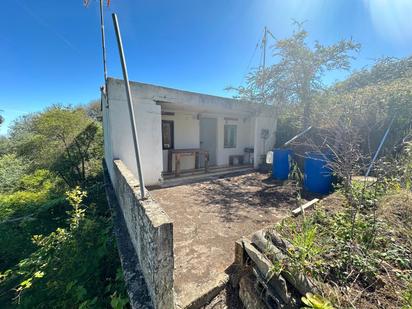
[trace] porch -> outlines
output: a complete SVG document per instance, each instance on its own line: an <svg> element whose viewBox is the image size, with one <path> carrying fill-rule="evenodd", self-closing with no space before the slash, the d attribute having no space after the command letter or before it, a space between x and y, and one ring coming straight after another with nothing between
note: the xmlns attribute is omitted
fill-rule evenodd
<svg viewBox="0 0 412 309"><path fill-rule="evenodd" d="M210 167L206 170L202 168L194 169L189 169L182 171L177 177L175 172L166 172L162 173L162 177L163 181L159 185L150 187L148 188L165 188L175 186L188 184L197 182L206 181L219 178L228 175L238 175L254 171L254 167L253 164L240 164L242 165L232 166L227 165L225 166L214 166Z"/></svg>
<svg viewBox="0 0 412 309"><path fill-rule="evenodd" d="M208 176L253 168L255 159L254 152L255 141L254 134L254 126L255 118L252 112L246 112L237 110L229 111L219 111L216 107L208 109L202 109L182 104L167 102L157 102L161 106L162 140L162 152L163 164L162 179L164 183L174 179L179 179Z"/></svg>

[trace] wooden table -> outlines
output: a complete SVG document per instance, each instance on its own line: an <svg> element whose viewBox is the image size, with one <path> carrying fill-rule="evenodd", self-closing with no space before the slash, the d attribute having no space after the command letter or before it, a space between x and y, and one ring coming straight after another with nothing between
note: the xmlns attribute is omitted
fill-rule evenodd
<svg viewBox="0 0 412 309"><path fill-rule="evenodd" d="M195 156L195 169L199 169L200 168L199 164L199 160L200 154L204 154L204 166L206 174L208 171L208 166L209 156L208 151L202 149L198 149L196 148L194 149L172 149L168 151L168 172L172 172L173 153L174 155L175 153L175 176L179 176L180 174L180 158L183 156Z"/></svg>

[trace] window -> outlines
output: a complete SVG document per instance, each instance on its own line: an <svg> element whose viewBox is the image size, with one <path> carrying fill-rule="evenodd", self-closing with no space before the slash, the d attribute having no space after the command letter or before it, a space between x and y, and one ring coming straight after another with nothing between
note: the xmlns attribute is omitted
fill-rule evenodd
<svg viewBox="0 0 412 309"><path fill-rule="evenodd" d="M163 149L173 149L174 145L174 125L173 121L166 120L162 120L162 137Z"/></svg>
<svg viewBox="0 0 412 309"><path fill-rule="evenodd" d="M236 148L237 132L237 126L235 125L224 125L224 148Z"/></svg>

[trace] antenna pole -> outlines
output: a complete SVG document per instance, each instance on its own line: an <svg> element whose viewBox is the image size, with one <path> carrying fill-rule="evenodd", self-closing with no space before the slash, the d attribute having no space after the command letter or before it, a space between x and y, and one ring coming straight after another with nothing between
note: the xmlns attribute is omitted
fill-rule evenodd
<svg viewBox="0 0 412 309"><path fill-rule="evenodd" d="M145 189L143 176L141 166L140 157L140 153L138 141L137 131L135 117L131 92L128 76L127 67L123 47L121 35L118 22L117 15L113 13L112 16L117 39L118 47L119 51L120 59L122 66L124 80L127 99L128 101L129 113L132 130L132 134L133 138L137 169L140 187L141 198L144 199L145 197Z"/></svg>
<svg viewBox="0 0 412 309"><path fill-rule="evenodd" d="M395 117L393 117L382 139L374 156L371 163L370 164L367 171L365 175L365 177L368 177L370 172L371 172L373 166L375 161L376 160L383 145L392 126L394 121Z"/></svg>
<svg viewBox="0 0 412 309"><path fill-rule="evenodd" d="M262 42L263 46L263 62L262 66L264 70L265 69L266 59L266 53L267 37L267 28L265 25L264 30L264 34Z"/></svg>
<svg viewBox="0 0 412 309"><path fill-rule="evenodd" d="M103 2L103 0L100 0L100 15L101 33L102 47L103 57L104 75L104 80L106 86L107 76L106 55L105 37L104 24Z"/></svg>

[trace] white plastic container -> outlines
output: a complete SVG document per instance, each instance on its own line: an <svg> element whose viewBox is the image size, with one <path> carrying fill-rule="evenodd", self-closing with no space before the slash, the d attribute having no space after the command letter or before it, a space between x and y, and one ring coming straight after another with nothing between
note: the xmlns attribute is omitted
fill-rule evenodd
<svg viewBox="0 0 412 309"><path fill-rule="evenodd" d="M266 159L266 163L268 164L272 164L273 162L273 151L269 151L268 153L267 151Z"/></svg>

